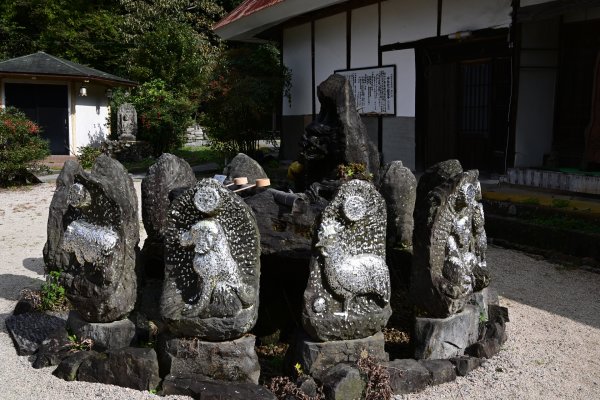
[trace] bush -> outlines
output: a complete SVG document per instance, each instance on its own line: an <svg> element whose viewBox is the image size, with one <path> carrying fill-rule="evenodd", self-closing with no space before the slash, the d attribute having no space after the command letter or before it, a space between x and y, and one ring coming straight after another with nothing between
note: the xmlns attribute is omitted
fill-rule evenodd
<svg viewBox="0 0 600 400"><path fill-rule="evenodd" d="M77 158L79 162L84 169L91 169L97 157L99 157L102 153L102 149L88 145L87 146L80 147L78 153Z"/></svg>
<svg viewBox="0 0 600 400"><path fill-rule="evenodd" d="M50 271L47 276L47 281L41 287L41 308L44 310L60 310L66 308L66 295L65 288L61 285L60 278L61 275L59 271Z"/></svg>
<svg viewBox="0 0 600 400"><path fill-rule="evenodd" d="M29 175L28 168L32 167L35 162L49 155L49 149L47 141L40 137L40 127L28 119L24 114L17 110L11 107L4 109L0 109L0 186L12 183L25 183Z"/></svg>

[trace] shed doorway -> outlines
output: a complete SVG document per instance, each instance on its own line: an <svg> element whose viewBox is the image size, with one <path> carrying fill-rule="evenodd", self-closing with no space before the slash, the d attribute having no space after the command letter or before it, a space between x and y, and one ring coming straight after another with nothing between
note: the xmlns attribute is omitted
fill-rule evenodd
<svg viewBox="0 0 600 400"><path fill-rule="evenodd" d="M42 132L41 136L45 139L49 140L51 154L56 155L67 155L70 153L69 142L69 134L68 90L67 85L35 84L9 83L5 83L5 99L6 105L14 107L25 113L29 119L36 122L42 128Z"/></svg>

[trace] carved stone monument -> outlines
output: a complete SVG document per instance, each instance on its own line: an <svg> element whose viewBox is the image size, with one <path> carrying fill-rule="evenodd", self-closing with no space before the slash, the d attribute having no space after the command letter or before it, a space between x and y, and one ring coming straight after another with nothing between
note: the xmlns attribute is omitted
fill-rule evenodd
<svg viewBox="0 0 600 400"><path fill-rule="evenodd" d="M465 347L477 341L477 331L481 310L469 304L475 292L479 292L489 285L489 272L487 268L485 255L487 243L484 227L484 218L478 172L474 170L463 172L459 162L454 159L435 165L426 171L418 185L415 215L414 254L411 282L411 297L421 317L417 318L415 339L417 355L423 358L443 358L461 354Z"/></svg>
<svg viewBox="0 0 600 400"><path fill-rule="evenodd" d="M191 187L197 182L191 167L186 161L168 153L164 153L159 158L156 163L151 166L141 185L142 215L144 225L147 235L142 252L142 258L146 275L153 278L162 278L164 274L164 240L168 217L168 212L172 197L175 193Z"/></svg>
<svg viewBox="0 0 600 400"><path fill-rule="evenodd" d="M48 222L48 239L44 249L44 258L48 271L59 270L69 300L85 321L102 323L116 321L124 316L133 309L136 299L137 280L135 271L137 247L139 239L139 226L137 216L137 199L132 180L121 164L105 155L101 155L96 161L90 173L85 173L76 161L67 161L57 180L57 188L51 203Z"/></svg>
<svg viewBox="0 0 600 400"><path fill-rule="evenodd" d="M182 358L194 359L199 369L204 362L203 355L223 349L222 357L215 357L211 362L224 365L221 370L227 370L232 363L243 363L243 367L230 368L234 371L242 369L243 373L230 375L228 379L257 382L259 365L255 351L253 336L240 337L248 332L254 325L257 319L260 272L260 239L254 216L248 206L237 196L213 179L203 179L174 200L169 210L165 238L165 278L160 308L162 317L175 337L165 340L161 358L171 373L184 373L191 361L180 363L172 361ZM231 356L229 348L238 358ZM222 375L214 379L226 379Z"/></svg>
<svg viewBox="0 0 600 400"><path fill-rule="evenodd" d="M389 271L385 261L386 212L384 201L371 183L359 180L352 180L341 186L331 203L324 210L316 235L315 252L311 260L309 281L305 292L302 320L305 330L312 338L322 341L355 339L368 337L380 331L385 325L391 313L389 304L390 294L390 284Z"/></svg>
<svg viewBox="0 0 600 400"><path fill-rule="evenodd" d="M129 103L124 103L119 106L117 114L117 129L118 139L122 141L135 141L137 133L137 112L133 104Z"/></svg>
<svg viewBox="0 0 600 400"><path fill-rule="evenodd" d="M304 186L308 187L312 182L320 182L325 178L336 179L337 165L354 163L365 165L367 172L372 174L377 180L379 169L379 157L377 149L368 137L366 129L356 108L353 92L347 79L340 75L334 74L318 86L317 93L321 108L316 120L306 127L302 142L300 160L304 168Z"/></svg>

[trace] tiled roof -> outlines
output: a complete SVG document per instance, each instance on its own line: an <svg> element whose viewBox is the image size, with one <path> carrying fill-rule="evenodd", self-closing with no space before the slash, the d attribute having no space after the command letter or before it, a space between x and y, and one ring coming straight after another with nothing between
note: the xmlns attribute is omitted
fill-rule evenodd
<svg viewBox="0 0 600 400"><path fill-rule="evenodd" d="M36 53L7 60L0 62L0 73L26 75L73 77L78 77L93 80L97 80L106 81L128 85L137 85L133 81L79 64L50 55L40 51Z"/></svg>
<svg viewBox="0 0 600 400"><path fill-rule="evenodd" d="M285 1L283 0L246 0L236 8L229 14L219 22L213 26L213 29L217 29L230 23L264 9L272 6L276 4Z"/></svg>

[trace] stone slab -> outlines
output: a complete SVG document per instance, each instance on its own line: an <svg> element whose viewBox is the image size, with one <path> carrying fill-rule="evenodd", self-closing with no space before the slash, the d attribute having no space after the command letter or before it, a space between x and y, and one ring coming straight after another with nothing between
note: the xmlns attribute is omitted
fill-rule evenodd
<svg viewBox="0 0 600 400"><path fill-rule="evenodd" d="M429 384L431 380L430 372L422 365L417 361L413 359L396 359L385 364L386 367L390 376L390 385L394 394L403 394L417 392L426 388Z"/></svg>
<svg viewBox="0 0 600 400"><path fill-rule="evenodd" d="M9 316L5 321L6 327L14 343L18 355L30 355L35 353L43 341L49 338L51 334L57 330L65 327L65 321L60 318L37 312Z"/></svg>
<svg viewBox="0 0 600 400"><path fill-rule="evenodd" d="M213 380L200 375L186 374L184 375L168 375L163 382L163 395L182 395L204 400L220 400L224 399L233 400L277 400L276 396L264 387L253 383L243 382L236 382Z"/></svg>
<svg viewBox="0 0 600 400"><path fill-rule="evenodd" d="M457 376L466 376L472 371L479 367L481 364L481 359L475 357L465 356L454 357L449 359L450 362L455 365Z"/></svg>
<svg viewBox="0 0 600 400"><path fill-rule="evenodd" d="M363 398L363 393L366 387L366 379L354 365L343 363L340 363L326 371L323 377L323 389L327 400L359 400Z"/></svg>
<svg viewBox="0 0 600 400"><path fill-rule="evenodd" d="M467 305L462 312L446 318L416 318L414 331L415 355L415 359L445 359L464 354L464 350L470 345L474 343L478 340L480 315L478 309L472 305Z"/></svg>
<svg viewBox="0 0 600 400"><path fill-rule="evenodd" d="M78 339L92 339L94 342L94 349L99 351L114 350L130 346L135 336L136 330L135 324L129 318L107 323L93 323L83 320L79 314L73 311L69 315L67 322L67 326L71 329Z"/></svg>
<svg viewBox="0 0 600 400"><path fill-rule="evenodd" d="M260 373L260 367L255 349L255 336L247 335L241 338L232 341L212 342L202 341L198 339L163 337L159 339L159 354L162 376L169 374L174 375L190 374L195 375L201 375L211 379L236 382L245 382L257 384Z"/></svg>
<svg viewBox="0 0 600 400"><path fill-rule="evenodd" d="M429 371L431 379L431 384L436 385L448 382L454 381L457 377L455 367L450 361L446 360L420 360L419 363L423 366Z"/></svg>

